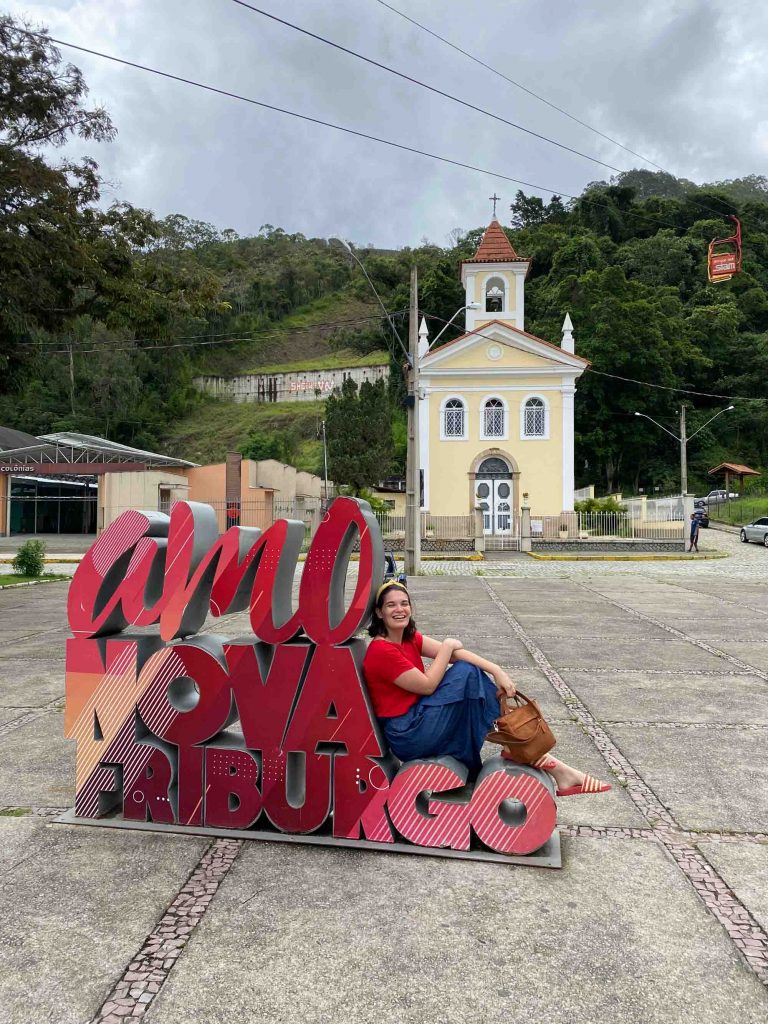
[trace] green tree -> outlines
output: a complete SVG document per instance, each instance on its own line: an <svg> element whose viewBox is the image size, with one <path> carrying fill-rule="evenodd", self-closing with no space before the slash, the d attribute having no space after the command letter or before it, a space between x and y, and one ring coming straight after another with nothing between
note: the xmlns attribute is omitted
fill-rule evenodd
<svg viewBox="0 0 768 1024"><path fill-rule="evenodd" d="M329 474L337 483L350 487L355 495L377 483L390 473L394 460L394 450L391 422L391 411L385 382L381 380L373 384L364 381L359 390L353 378L347 377L340 391L330 396L326 404L326 428Z"/></svg>

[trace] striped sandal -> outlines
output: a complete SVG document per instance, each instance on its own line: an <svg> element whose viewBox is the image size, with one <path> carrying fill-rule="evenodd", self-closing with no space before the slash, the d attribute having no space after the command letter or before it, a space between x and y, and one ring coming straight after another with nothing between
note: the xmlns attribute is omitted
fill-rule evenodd
<svg viewBox="0 0 768 1024"><path fill-rule="evenodd" d="M556 797L563 797L602 793L610 791L612 788L611 784L603 782L586 773L583 780L580 784L556 791Z"/></svg>
<svg viewBox="0 0 768 1024"><path fill-rule="evenodd" d="M532 764L529 766L545 771L550 771L556 767L556 762L552 760L549 756L545 754ZM501 751L501 758L516 763L521 763L506 749Z"/></svg>

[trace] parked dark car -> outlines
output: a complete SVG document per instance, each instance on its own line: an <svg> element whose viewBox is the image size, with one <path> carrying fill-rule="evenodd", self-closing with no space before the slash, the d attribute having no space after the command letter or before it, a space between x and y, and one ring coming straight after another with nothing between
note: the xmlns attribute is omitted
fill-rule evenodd
<svg viewBox="0 0 768 1024"><path fill-rule="evenodd" d="M710 524L710 521L707 508L704 504L703 499L697 499L694 503L694 514L699 521L700 528L708 528Z"/></svg>

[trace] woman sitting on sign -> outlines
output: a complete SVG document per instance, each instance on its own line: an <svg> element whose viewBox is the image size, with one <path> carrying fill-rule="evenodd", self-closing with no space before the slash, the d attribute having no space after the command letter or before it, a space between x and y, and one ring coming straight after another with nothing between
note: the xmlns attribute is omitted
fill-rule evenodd
<svg viewBox="0 0 768 1024"><path fill-rule="evenodd" d="M433 757L452 756L467 766L471 781L476 778L481 766L480 750L500 711L499 696L515 696L515 684L499 666L463 648L460 641L449 637L441 642L416 632L408 591L404 584L386 580L377 593L369 634L373 637L364 658L363 671L373 706L391 750L402 761ZM532 764L553 776L559 797L605 792L613 787L558 760L548 753ZM433 659L429 668L425 669L422 656ZM516 760L505 750L501 756Z"/></svg>

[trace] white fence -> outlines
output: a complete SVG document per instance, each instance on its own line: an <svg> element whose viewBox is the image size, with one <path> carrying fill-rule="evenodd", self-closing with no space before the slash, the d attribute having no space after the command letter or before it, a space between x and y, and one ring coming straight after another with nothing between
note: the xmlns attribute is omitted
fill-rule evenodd
<svg viewBox="0 0 768 1024"><path fill-rule="evenodd" d="M649 522L667 522L673 520L681 520L685 519L683 498L680 494L661 498L649 499L644 496L634 498L622 499L621 504L633 518Z"/></svg>
<svg viewBox="0 0 768 1024"><path fill-rule="evenodd" d="M681 515L671 508L665 515L661 509L653 509L653 519L639 517L631 512L573 512L550 516L541 516L531 513L531 541L607 541L646 540L677 541L684 537L685 525Z"/></svg>
<svg viewBox="0 0 768 1024"><path fill-rule="evenodd" d="M448 541L452 542L465 541L468 548L472 548L474 543L474 516L437 516L421 513L421 541ZM403 543L405 536L405 516L394 515L386 512L382 513L375 513L386 547Z"/></svg>

